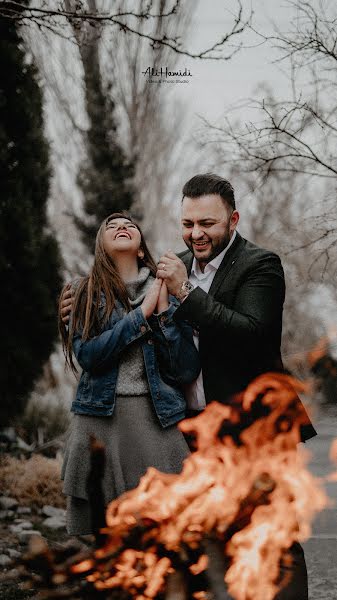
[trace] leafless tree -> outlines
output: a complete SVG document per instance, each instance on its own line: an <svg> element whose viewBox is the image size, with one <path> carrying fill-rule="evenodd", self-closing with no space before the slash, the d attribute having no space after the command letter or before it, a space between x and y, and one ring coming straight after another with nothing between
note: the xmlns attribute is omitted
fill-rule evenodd
<svg viewBox="0 0 337 600"><path fill-rule="evenodd" d="M236 149L234 160L245 158L247 169L258 170L265 177L274 172L311 175L322 178L335 179L337 175L337 159L335 151L337 131L335 115L337 106L337 9L336 4L323 0L317 3L313 0L297 0L288 3L297 16L289 33L284 34L276 29L275 35L267 37L259 32L265 43L273 45L280 53L278 62L287 62L291 74L292 98L276 100L267 88L263 102L250 102L251 107L259 110L259 122L246 124L241 129L233 128L228 119L224 131ZM307 80L303 84L303 76Z"/></svg>
<svg viewBox="0 0 337 600"><path fill-rule="evenodd" d="M337 270L337 237L335 233L337 222L337 209L335 200L337 173L337 157L336 153L337 137L336 113L337 103L337 5L326 0L295 0L288 3L295 15L289 33L284 33L276 28L273 35L267 36L260 32L255 32L266 45L272 45L279 53L278 61L289 68L292 94L289 98L276 99L272 91L264 85L263 101L251 99L245 102L244 107L256 112L256 118L248 123L241 123L235 120L235 112L229 112L221 125L207 124L205 140L208 144L213 141L222 155L224 163L251 174L260 193L263 186L268 180L280 181L281 176L289 183L292 178L297 180L298 185L306 185L306 202L301 204L299 198L293 198L294 207L299 207L297 213L297 233L294 227L288 250L289 254L301 251L307 252L307 275L314 281L323 281L329 285L335 278Z"/></svg>

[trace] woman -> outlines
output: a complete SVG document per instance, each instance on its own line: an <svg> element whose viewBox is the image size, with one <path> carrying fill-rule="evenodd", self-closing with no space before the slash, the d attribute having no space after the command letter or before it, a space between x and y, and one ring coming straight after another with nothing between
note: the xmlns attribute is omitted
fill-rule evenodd
<svg viewBox="0 0 337 600"><path fill-rule="evenodd" d="M67 502L67 528L70 535L84 535L92 532L87 487L90 460L89 439L91 434L105 444L106 460L103 488L106 503L138 485L140 478L150 465L167 473L178 473L189 450L184 438L175 424L185 417L185 400L181 387L197 378L200 368L198 354L193 342L193 331L188 324L176 324L172 317L178 305L177 299L168 296L166 283L156 277L156 267L138 225L123 213L114 213L103 222L97 234L94 263L89 275L81 280L76 289L69 330L60 324L67 364L74 370L73 353L83 370L71 410L75 413L66 450L62 474Z"/></svg>

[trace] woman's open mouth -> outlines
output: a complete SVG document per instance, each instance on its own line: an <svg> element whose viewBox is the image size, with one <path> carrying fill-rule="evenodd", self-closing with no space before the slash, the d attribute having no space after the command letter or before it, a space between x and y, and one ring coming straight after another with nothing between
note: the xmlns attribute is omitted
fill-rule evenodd
<svg viewBox="0 0 337 600"><path fill-rule="evenodd" d="M128 233L123 231L124 232L120 232L116 234L115 239L119 238L120 237L126 237L127 239L131 239L131 237Z"/></svg>

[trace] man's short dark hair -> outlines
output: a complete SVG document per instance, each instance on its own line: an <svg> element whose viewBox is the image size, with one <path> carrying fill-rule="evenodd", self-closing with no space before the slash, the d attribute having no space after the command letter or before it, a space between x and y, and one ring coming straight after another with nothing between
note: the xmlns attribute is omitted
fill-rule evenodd
<svg viewBox="0 0 337 600"><path fill-rule="evenodd" d="M220 196L224 202L226 202L235 210L236 207L233 187L227 180L213 173L208 173L204 174L198 174L191 178L184 186L182 192L183 196L182 200L186 196L192 198L196 198L210 194L215 194Z"/></svg>

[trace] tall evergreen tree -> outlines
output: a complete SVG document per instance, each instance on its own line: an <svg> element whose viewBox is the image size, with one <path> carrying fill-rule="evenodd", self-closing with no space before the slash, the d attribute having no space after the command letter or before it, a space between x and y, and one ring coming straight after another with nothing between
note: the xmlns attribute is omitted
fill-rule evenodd
<svg viewBox="0 0 337 600"><path fill-rule="evenodd" d="M2 358L0 362L0 421L2 426L11 422L12 418L21 412L45 361L49 356L57 337L56 298L61 285L60 258L57 242L47 228L46 206L49 189L50 170L48 160L48 145L43 134L42 95L37 80L36 68L27 59L22 41L12 20L3 18L0 22L0 60L1 64L0 97L0 266L2 309L1 342Z"/></svg>
<svg viewBox="0 0 337 600"><path fill-rule="evenodd" d="M99 47L99 28L85 23L80 30L74 27L84 71L84 86L86 107L90 125L87 134L87 159L82 165L78 179L79 184L84 194L84 209L89 219L74 218L82 233L83 240L89 249L93 251L96 232L102 220L113 212L129 209L133 201L133 191L131 181L134 170L132 165L127 159L118 141L114 114L115 108L113 103L104 87L100 70ZM96 3L91 0L90 5L92 12L96 13Z"/></svg>

